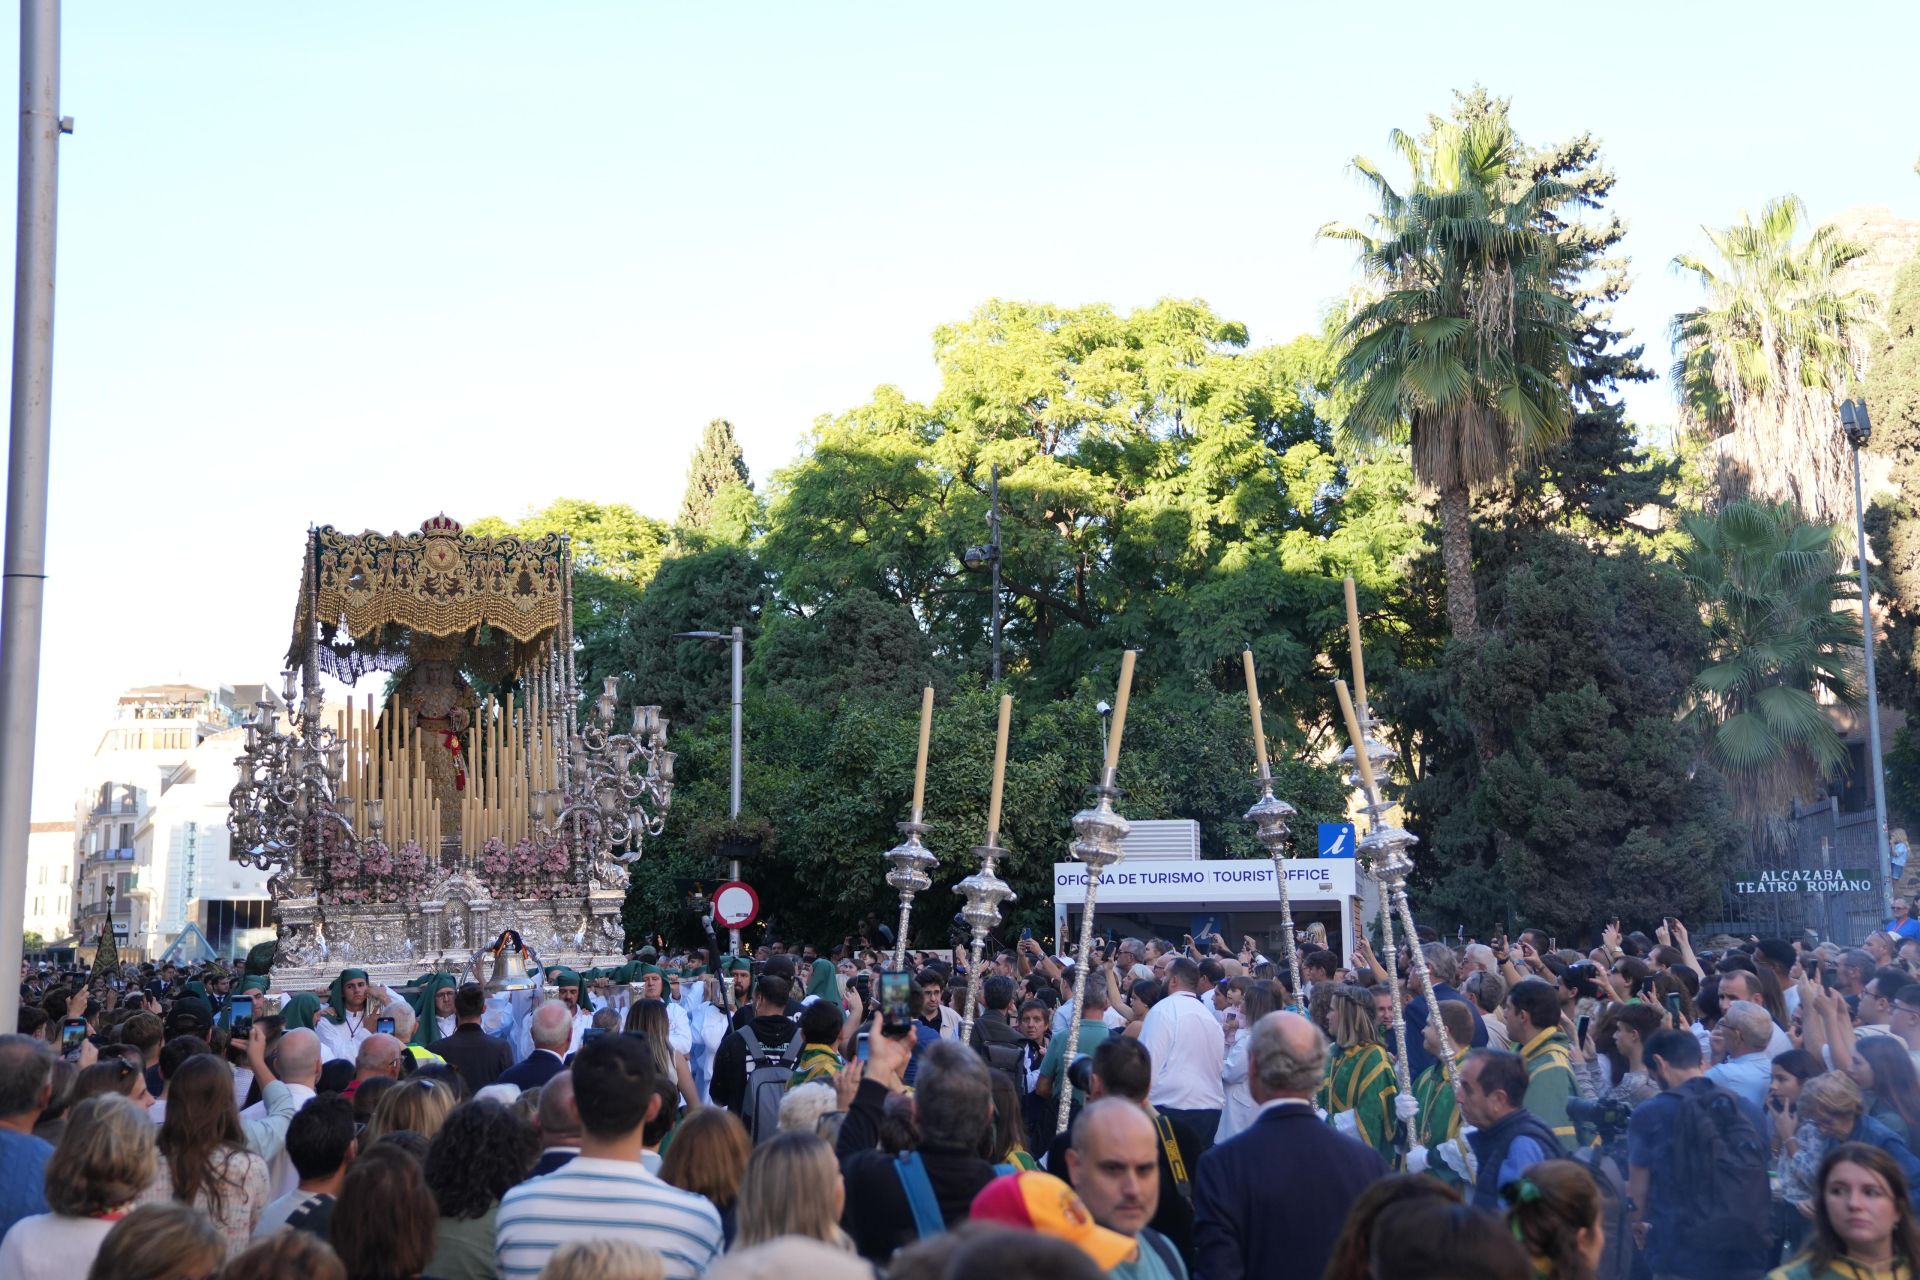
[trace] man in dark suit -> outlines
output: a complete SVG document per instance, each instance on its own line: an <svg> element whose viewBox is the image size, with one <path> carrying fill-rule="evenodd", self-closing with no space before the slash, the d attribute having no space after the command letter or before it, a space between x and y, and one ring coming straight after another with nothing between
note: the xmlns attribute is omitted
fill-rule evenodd
<svg viewBox="0 0 1920 1280"><path fill-rule="evenodd" d="M1310 1021L1288 1011L1264 1016L1249 1032L1249 1089L1259 1109L1252 1124L1228 1142L1214 1146L1201 1157L1195 1179L1195 1280L1314 1280L1322 1275L1355 1197L1390 1170L1371 1147L1339 1133L1318 1118L1312 1101L1323 1080L1327 1055L1326 1039Z"/></svg>
<svg viewBox="0 0 1920 1280"><path fill-rule="evenodd" d="M506 1041L486 1034L481 1026L486 1000L484 988L469 982L457 990L454 1001L456 1027L453 1033L429 1044L427 1050L445 1059L457 1069L470 1094L494 1082L513 1065L512 1048Z"/></svg>
<svg viewBox="0 0 1920 1280"><path fill-rule="evenodd" d="M515 1085L524 1090L541 1086L564 1068L564 1056L571 1043L573 1018L572 1010L560 1000L550 1000L541 1004L531 1016L530 1025L533 1050L528 1058L501 1073L496 1082Z"/></svg>

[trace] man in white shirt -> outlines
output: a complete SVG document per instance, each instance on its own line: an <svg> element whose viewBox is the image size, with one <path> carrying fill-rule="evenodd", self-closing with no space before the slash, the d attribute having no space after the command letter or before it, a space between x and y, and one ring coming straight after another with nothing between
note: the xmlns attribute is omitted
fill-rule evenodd
<svg viewBox="0 0 1920 1280"><path fill-rule="evenodd" d="M552 1173L526 1181L508 1190L497 1210L495 1237L497 1271L502 1280L534 1280L560 1245L598 1238L645 1244L661 1256L666 1280L697 1280L725 1249L719 1214L705 1198L670 1187L641 1166L645 1128L661 1107L654 1066L645 1045L632 1036L609 1036L589 1041L574 1058L571 1079L582 1128L579 1154Z"/></svg>
<svg viewBox="0 0 1920 1280"><path fill-rule="evenodd" d="M336 978L326 994L328 1006L314 1024L327 1060L356 1060L361 1046L377 1032L377 1021L395 1005L405 1005L388 988L370 983L365 970L349 967Z"/></svg>
<svg viewBox="0 0 1920 1280"><path fill-rule="evenodd" d="M1190 959L1175 956L1166 968L1168 995L1150 1009L1138 1035L1142 1045L1148 1049L1152 1064L1151 1104L1157 1109L1183 1121L1207 1147L1218 1128L1224 1098L1222 1067L1225 1052L1224 1029L1198 999L1199 969Z"/></svg>

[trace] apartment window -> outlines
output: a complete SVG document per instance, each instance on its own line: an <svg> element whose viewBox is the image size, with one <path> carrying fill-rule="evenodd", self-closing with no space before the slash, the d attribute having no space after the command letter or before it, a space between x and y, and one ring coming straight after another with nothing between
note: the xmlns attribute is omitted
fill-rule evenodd
<svg viewBox="0 0 1920 1280"><path fill-rule="evenodd" d="M43 865L39 868L38 883L42 885L46 885L48 878L48 868Z"/></svg>

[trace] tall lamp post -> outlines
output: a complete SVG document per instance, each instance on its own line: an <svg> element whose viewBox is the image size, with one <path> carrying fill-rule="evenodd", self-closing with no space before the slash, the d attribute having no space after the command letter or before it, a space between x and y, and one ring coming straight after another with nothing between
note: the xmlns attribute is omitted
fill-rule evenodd
<svg viewBox="0 0 1920 1280"><path fill-rule="evenodd" d="M676 638L691 638L705 640L729 640L731 647L731 771L730 818L737 819L741 809L742 763L743 628L734 625L729 633L714 631L694 631L675 634ZM730 954L739 956L740 934L739 928L729 928ZM736 858L729 861L729 880L738 881L741 875L741 862Z"/></svg>
<svg viewBox="0 0 1920 1280"><path fill-rule="evenodd" d="M1869 442L1872 428L1865 400L1846 400L1840 407L1841 428L1851 448L1856 504L1855 516L1857 547L1857 559L1863 630L1864 673L1868 701L1869 764L1875 811L1875 838L1882 884L1883 915L1891 919L1893 890L1885 796L1885 782L1878 709L1874 636L1864 516L1864 499L1859 450Z"/></svg>
<svg viewBox="0 0 1920 1280"><path fill-rule="evenodd" d="M0 973L16 974L22 955L22 935L13 930L25 910L46 559L55 285L58 140L73 129L71 119L59 116L60 0L24 0L20 7L20 91L15 276L4 558L0 589L0 922ZM18 987L11 976L0 987L0 1026L15 1026L19 1004Z"/></svg>
<svg viewBox="0 0 1920 1280"><path fill-rule="evenodd" d="M971 571L991 567L991 663L992 681L997 684L1002 676L1001 574L1000 516L998 502L998 464L991 467L990 505L988 518L990 539L988 545L968 547L961 559Z"/></svg>

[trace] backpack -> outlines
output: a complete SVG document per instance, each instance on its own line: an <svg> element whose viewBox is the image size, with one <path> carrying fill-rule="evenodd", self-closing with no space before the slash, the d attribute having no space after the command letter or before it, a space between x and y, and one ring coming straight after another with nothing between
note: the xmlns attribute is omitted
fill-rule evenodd
<svg viewBox="0 0 1920 1280"><path fill-rule="evenodd" d="M1672 1193L1675 1220L1685 1223L1688 1248L1742 1255L1764 1250L1772 1235L1768 1146L1728 1090L1709 1085L1703 1088L1685 1088L1681 1093L1672 1135Z"/></svg>
<svg viewBox="0 0 1920 1280"><path fill-rule="evenodd" d="M747 1078L742 1113L742 1118L754 1143L770 1138L777 1130L779 1109L804 1039L797 1028L785 1045L770 1049L762 1044L749 1026L738 1030L747 1051Z"/></svg>

